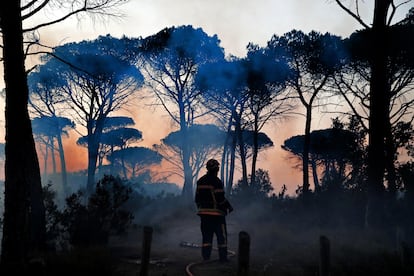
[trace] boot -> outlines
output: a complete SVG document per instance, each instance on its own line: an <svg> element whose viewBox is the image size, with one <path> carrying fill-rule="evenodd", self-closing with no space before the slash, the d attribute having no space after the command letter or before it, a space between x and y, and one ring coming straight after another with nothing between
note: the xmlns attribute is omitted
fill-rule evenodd
<svg viewBox="0 0 414 276"><path fill-rule="evenodd" d="M227 251L227 247L219 247L218 252L219 250L219 258L220 262L228 262Z"/></svg>
<svg viewBox="0 0 414 276"><path fill-rule="evenodd" d="M203 245L205 246L202 246L202 256L204 260L209 260L211 255L212 247L211 245L207 246Z"/></svg>

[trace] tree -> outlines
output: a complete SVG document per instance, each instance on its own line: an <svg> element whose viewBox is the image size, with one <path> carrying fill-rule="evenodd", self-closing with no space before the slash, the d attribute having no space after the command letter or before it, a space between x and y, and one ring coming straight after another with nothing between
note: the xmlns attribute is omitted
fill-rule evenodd
<svg viewBox="0 0 414 276"><path fill-rule="evenodd" d="M386 155L385 157L386 147L387 127L384 128L384 122L389 122L388 116L390 102L388 97L390 89L390 84L387 71L388 49L390 40L389 31L392 25L396 10L403 5L412 1L408 0L396 5L393 0L375 0L372 17L373 19L372 24L367 24L359 13L359 1L355 1L354 12L351 7L347 7L342 1L336 0L336 3L347 13L355 19L369 33L370 39L369 47L370 51L368 62L370 68L369 77L369 131L368 164L368 201L366 211L366 225L377 226L383 224L383 217L384 213L383 209L384 183L384 178Z"/></svg>
<svg viewBox="0 0 414 276"><path fill-rule="evenodd" d="M247 148L252 149L252 170L250 182L254 182L258 152L262 145L260 129L270 120L286 111L282 99L278 97L287 76L284 66L283 57L269 57L264 50L254 45L249 45L248 57L244 59L231 58L202 66L199 71L196 78L196 84L200 89L205 91L203 97L203 104L211 112L218 122L227 132L224 142L222 157L221 176L226 186L227 192L231 193L235 166L236 150L238 149L242 171L242 182L245 186L249 186L247 167Z"/></svg>
<svg viewBox="0 0 414 276"><path fill-rule="evenodd" d="M255 173L256 175L256 179L254 183L250 183L247 187L243 185L241 180L237 183L233 190L233 195L240 195L245 196L250 199L255 198L253 199L259 200L268 197L270 192L274 191L268 172L262 169L258 169ZM251 177L248 179L252 179Z"/></svg>
<svg viewBox="0 0 414 276"><path fill-rule="evenodd" d="M273 142L265 133L261 132L257 132L257 130L253 130L243 129L241 133L243 144L239 145L238 149L236 151L240 159L244 159L240 156L243 156L247 163L248 160L252 160L252 163L256 162L255 158L257 158L258 154L263 151L273 146ZM255 181L256 173L261 170L259 169L252 174L248 174L247 178L243 179L243 174L237 185L244 185L246 189L250 186L254 186L256 185ZM233 187L229 186L226 189L229 194L231 193ZM235 133L231 135L236 136ZM252 167L256 167L252 165Z"/></svg>
<svg viewBox="0 0 414 276"><path fill-rule="evenodd" d="M266 122L282 112L282 106L272 105L280 100L277 95L286 75L280 70L283 66L269 56L264 55L263 50L251 44L248 58L243 59L233 58L203 65L196 76L196 84L201 90L205 91L203 95L203 104L216 119L217 123L226 131L223 148L221 170L221 177L225 184L227 192L231 193L235 167L236 153L238 149L242 172L242 182L245 186L249 186L247 167L248 149L252 149L252 172L249 176L254 179L257 156L262 144L260 131Z"/></svg>
<svg viewBox="0 0 414 276"><path fill-rule="evenodd" d="M223 145L223 141L225 140L225 133L215 125L209 124L202 125L194 124L187 129L187 141L190 158L189 163L191 170L191 175L193 179L196 179L201 169L207 160L218 154ZM182 133L180 130L169 133L166 137L162 139L160 145L155 145L155 150L163 156L164 160L170 164L172 168L171 173L183 177L182 172L183 172L182 163L182 155L179 154L181 150Z"/></svg>
<svg viewBox="0 0 414 276"><path fill-rule="evenodd" d="M244 144L244 151L247 159L252 159L255 154L256 156L258 151L259 152L267 149L274 146L273 142L264 132L260 132L256 133L256 131L252 130L245 130L242 132Z"/></svg>
<svg viewBox="0 0 414 276"><path fill-rule="evenodd" d="M233 183L236 155L236 149L239 144L240 157L240 161L242 169L242 180L247 187L247 177L248 177L242 132L245 127L244 116L247 107L248 95L246 92L247 72L243 59L232 57L227 60L218 60L217 62L205 64L201 66L196 76L196 84L199 89L204 91L203 96L203 104L216 119L217 123L226 131L226 136L223 147L221 167L221 178L224 182L228 193L230 194Z"/></svg>
<svg viewBox="0 0 414 276"><path fill-rule="evenodd" d="M1 258L3 264L13 266L25 263L25 259L36 250L44 246L45 236L45 226L44 207L42 203L40 172L32 133L31 124L27 109L28 92L24 60L22 19L20 7L20 1L16 1L5 7L0 7L0 24L3 36L3 52L4 76L6 87L6 146L5 151L6 155L5 172L5 203L3 233L2 250Z"/></svg>
<svg viewBox="0 0 414 276"><path fill-rule="evenodd" d="M102 168L104 159L110 155L116 150L123 149L136 142L142 140L142 132L134 128L126 127L135 124L133 119L129 117L118 116L116 117L107 117L105 121L100 140L99 144L98 155L98 172L102 173ZM77 140L77 144L83 146L87 148L88 144L87 145L88 140L87 136L82 136ZM109 174L112 174L114 168L111 162ZM126 176L126 172L124 172L125 178Z"/></svg>
<svg viewBox="0 0 414 276"><path fill-rule="evenodd" d="M53 117L45 116L37 117L32 120L33 133L38 140L42 142L45 146L44 165L44 176L47 172L48 152L50 148L53 165L53 172L56 173L56 169L55 152L57 149L60 159L62 182L63 190L66 195L69 193L69 189L67 181L67 177L66 164L63 146L62 136L68 136L68 129L74 129L75 127L74 122L67 118L61 117L51 116ZM55 145L55 139L57 143L57 148Z"/></svg>
<svg viewBox="0 0 414 276"><path fill-rule="evenodd" d="M332 82L335 71L339 69L345 56L341 38L328 33L322 34L313 31L307 34L294 30L279 37L274 35L268 43L268 48L274 51L282 53L287 56L289 66L294 72L294 77L290 79L287 85L292 91L292 95L295 95L305 109L305 121L303 155L302 161L303 177L303 196L305 200L310 191L309 178L309 153L311 141L310 132L311 132L312 112L316 105L320 107L327 104L322 102L322 99L326 99L326 94L330 88L329 83Z"/></svg>
<svg viewBox="0 0 414 276"><path fill-rule="evenodd" d="M62 134L69 135L65 129L66 128L75 128L75 124L65 117L65 98L61 95L54 93L55 84L56 79L52 77L55 73L52 68L48 69L52 71L45 70L41 71L31 71L28 75L29 97L29 109L31 117L35 117L34 122L39 131L42 127L41 133L49 132L50 143L43 141L49 144L52 151L52 156L55 173L54 139L56 139L58 146L57 148L60 158L62 182L64 192L68 193L66 165L62 140ZM44 169L46 174L47 167L46 164L48 160L44 160L45 165ZM48 146L45 149L45 158L48 153ZM41 138L39 135L35 138ZM54 133L51 134L52 128Z"/></svg>
<svg viewBox="0 0 414 276"><path fill-rule="evenodd" d="M68 238L71 245L77 247L103 245L107 244L110 236L125 234L133 219L133 214L128 210L126 205L132 192L132 188L128 186L118 177L107 175L97 182L95 192L87 198L87 205L81 192L75 193L66 198L66 204L65 208L58 218L58 223L60 223L66 235L60 239Z"/></svg>
<svg viewBox="0 0 414 276"><path fill-rule="evenodd" d="M99 36L95 41L82 41L78 43L70 43L54 48L52 55L43 56L45 63L36 70L50 72L52 68L56 72L53 90L54 88L55 93L66 98L67 112L72 115L75 121L86 130L88 154L88 174L87 187L88 193L92 193L95 185L95 176L100 142L106 119L114 111L121 109L131 96L143 84L143 77L135 64L135 57L128 51L136 46L137 41L124 38L118 39L108 36Z"/></svg>
<svg viewBox="0 0 414 276"><path fill-rule="evenodd" d="M222 59L224 58L224 51L219 45L220 42L216 35L212 36L208 36L200 27L196 29L189 25L183 26L166 28L155 34L144 39L139 51L141 52L143 59L142 67L147 81L146 84L150 88L159 104L163 107L170 117L179 127L182 137L180 152L184 175L183 196L190 201L193 195L192 191L193 181L190 165L190 151L188 144L187 132L189 127L200 117L204 115L199 102L202 91L197 89L194 83L194 78L200 65Z"/></svg>
<svg viewBox="0 0 414 276"><path fill-rule="evenodd" d="M3 60L6 97L5 119L6 123L6 145L5 184L5 203L1 260L2 266L17 271L22 269L27 262L29 257L36 252L42 251L45 243L45 220L42 194L40 171L27 107L28 95L27 78L25 66L25 46L23 38L24 34L37 31L41 28L58 23L72 16L87 12L103 16L107 10L113 8L119 3L124 2L119 0L87 1L75 1L63 2L67 5L59 5L60 13L54 13L54 17L43 17L48 21L44 21L38 25L23 28L23 22L54 6L61 1L50 1L44 2L34 1L28 2L22 5L21 1L1 2L0 11L0 26L3 40ZM26 46L33 45L31 40Z"/></svg>
<svg viewBox="0 0 414 276"><path fill-rule="evenodd" d="M117 167L121 167L125 178L134 178L142 174L152 166L160 164L162 160L162 156L155 151L145 147L127 147L115 151L110 154L107 158L113 164L117 165Z"/></svg>
<svg viewBox="0 0 414 276"><path fill-rule="evenodd" d="M249 44L247 56L244 63L247 68L247 80L246 78L248 99L247 106L249 111L246 117L246 121L251 123L248 128L252 130L253 146L251 169L251 174L250 185L255 185L256 167L259 149L259 136L260 132L265 125L269 121L288 113L294 108L288 101L290 99L282 93L289 80L293 75L289 67L287 56L281 54L272 50L261 48L257 45Z"/></svg>
<svg viewBox="0 0 414 276"><path fill-rule="evenodd" d="M404 121L409 124L413 119L411 115L414 107L414 97L410 96L413 88L414 80L414 53L413 49L414 23L409 20L410 13L406 19L398 24L391 26L388 32L387 56L387 74L389 86L389 90L386 95L387 101L387 119L384 123L385 135L385 176L387 191L394 197L397 190L397 179L396 168L398 160L399 150L403 145L396 140L394 133L398 132L400 124ZM357 116L368 132L369 128L370 100L369 86L371 75L371 68L369 62L371 54L371 34L369 30L362 30L354 33L345 41L350 55L350 61L344 69L336 78L340 93L350 107L352 114ZM414 9L411 18L414 14Z"/></svg>
<svg viewBox="0 0 414 276"><path fill-rule="evenodd" d="M342 128L334 127L329 129L315 130L311 132L311 142L309 151L310 161L312 168L315 189L318 193L322 189L338 189L347 186L347 176L353 176L353 165L358 163L362 156L361 148L362 144L358 143L357 134ZM302 159L303 157L304 135L298 135L289 138L284 141L282 148L287 151ZM319 179L317 173L317 167L322 167L322 185L319 185Z"/></svg>

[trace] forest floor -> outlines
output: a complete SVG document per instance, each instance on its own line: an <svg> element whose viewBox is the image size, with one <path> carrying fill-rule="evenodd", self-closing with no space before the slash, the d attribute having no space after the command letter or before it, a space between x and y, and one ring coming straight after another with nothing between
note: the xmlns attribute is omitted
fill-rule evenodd
<svg viewBox="0 0 414 276"><path fill-rule="evenodd" d="M201 256L201 250L199 246L201 238L201 234L199 226L199 218L194 215L194 221L187 221L185 224L178 220L177 223L169 223L168 230L162 229L156 226L152 235L151 252L151 256L148 271L148 276L203 275L207 276L228 275L236 275L237 267L237 260L234 253L237 245L233 240L233 233L229 230L229 262L225 263L218 262L218 251L213 249L211 261L203 262ZM117 274L125 276L140 275L143 237L143 229L141 228L129 233L129 239L114 239L112 242L111 253L117 260L115 268ZM135 242L131 242L132 235L136 237Z"/></svg>
<svg viewBox="0 0 414 276"><path fill-rule="evenodd" d="M402 265L401 253L393 234L374 231L363 231L349 227L330 227L290 225L258 216L252 216L255 211L250 209L249 213L230 214L227 219L229 259L229 263L221 263L217 261L202 262L201 251L197 246L201 240L201 235L198 217L194 214L186 215L179 215L174 219L166 219L153 226L151 250L151 260L148 269L148 276L178 276L182 275L205 276L222 276L238 275L238 250L239 232L244 231L250 235L250 260L249 264L250 276L297 276L311 276L320 275L319 269L320 257L320 236L328 237L330 244L330 267L331 275L340 276L349 276L414 275L414 269L411 256L410 264ZM117 275L130 276L140 275L141 267L140 262L142 250L143 227L138 227L125 238L113 239L111 249L112 255L116 257L115 269ZM218 258L218 252L213 250L212 259ZM188 265L194 263L190 268L191 274L186 271ZM196 246L182 246L183 242ZM212 247L216 246L215 239Z"/></svg>
<svg viewBox="0 0 414 276"><path fill-rule="evenodd" d="M186 206L176 206L172 200L171 205L142 206L135 214L134 223L125 236L111 237L108 246L97 248L79 249L52 256L48 260L46 276L185 276L238 276L238 258L239 236L241 232L247 232L250 238L249 265L249 276L320 276L321 237L326 237L329 243L328 263L330 275L339 276L414 276L413 244L408 244L408 249L402 254L401 242L404 237L396 227L392 226L377 230L369 230L356 223L355 219L345 220L343 213L335 214L334 208L324 208L319 210L287 208L281 206L273 207L262 203L246 205L234 203L235 211L227 216L228 249L231 253L228 264L216 261L202 262L200 245L201 241L200 221L193 208ZM150 262L147 273L141 273L143 268L141 263L144 241L144 230L147 226L152 230L150 252ZM212 260L218 260L218 253L215 249L212 253ZM195 264L190 267L191 273L187 273L188 264ZM212 247L218 246L215 239ZM407 238L414 236L404 233Z"/></svg>

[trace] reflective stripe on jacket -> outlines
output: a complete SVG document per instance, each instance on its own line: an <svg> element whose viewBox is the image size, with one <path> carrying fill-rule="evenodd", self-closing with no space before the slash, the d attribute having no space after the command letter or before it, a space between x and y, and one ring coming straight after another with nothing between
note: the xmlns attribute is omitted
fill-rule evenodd
<svg viewBox="0 0 414 276"><path fill-rule="evenodd" d="M214 174L207 174L203 176L197 181L197 185L195 197L195 202L198 208L197 215L215 215L226 216L227 212L230 207L230 203L228 201L225 197L224 189L222 181Z"/></svg>

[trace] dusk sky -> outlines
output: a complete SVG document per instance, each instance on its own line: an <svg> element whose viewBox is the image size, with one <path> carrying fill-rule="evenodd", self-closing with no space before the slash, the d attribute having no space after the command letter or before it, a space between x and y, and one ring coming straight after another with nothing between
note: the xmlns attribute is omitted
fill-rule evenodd
<svg viewBox="0 0 414 276"><path fill-rule="evenodd" d="M96 20L92 23L87 19L79 22L74 18L47 30L43 34L42 38L57 43L74 41L88 38L92 39L101 34L110 34L114 36L120 36L125 35L134 37L151 35L156 33L167 26L190 25L201 28L210 35L217 34L221 41L226 53L238 56L244 56L246 45L250 42L263 45L268 41L273 34L281 35L286 32L297 29L307 32L314 30L331 33L342 36L347 36L361 27L355 20L348 15L332 0L318 0L314 1L304 0L258 0L254 1L242 0L130 0L128 4L121 7L119 12L125 15L120 18L113 18L104 22ZM368 24L371 22L371 16L374 0L361 1L360 12ZM397 18L405 17L408 6L402 13L398 14ZM354 1L344 1L349 3L352 9Z"/></svg>
<svg viewBox="0 0 414 276"><path fill-rule="evenodd" d="M43 29L40 36L42 42L52 46L87 39L94 39L98 36L109 34L115 37L120 37L124 35L131 37L145 37L156 33L166 27L184 25L191 25L196 28L200 27L210 36L216 34L221 41L221 45L225 50L226 55L244 56L246 52L246 46L250 42L264 46L273 34L281 35L294 29L302 30L306 33L313 30L321 32L328 32L339 36L346 37L356 30L363 27L347 14L332 0L179 0L132 0L127 4L121 7L119 11L125 15L120 18L113 18L104 21L97 19L93 22L86 18L79 23L75 18L52 27ZM281 143L290 136L303 134L304 125L300 117L294 117L287 120L269 124L265 131L275 144L273 148L259 155L259 167L269 171L276 194L284 183L288 186L288 193L292 193L301 182L301 176L298 170L286 159L288 155L280 148ZM143 132L144 141L139 144L142 146L150 146L169 133L170 123L163 110L149 112L142 103L134 113L137 128ZM65 153L69 163L76 163L79 167L86 166L87 161L82 149ZM360 12L366 23L370 24L374 0L361 1ZM327 128L330 123L330 115L314 118L311 129ZM403 19L414 3L410 2L395 16L396 20ZM352 9L356 1L343 1ZM166 128L158 127L163 124ZM4 112L0 112L2 117Z"/></svg>

